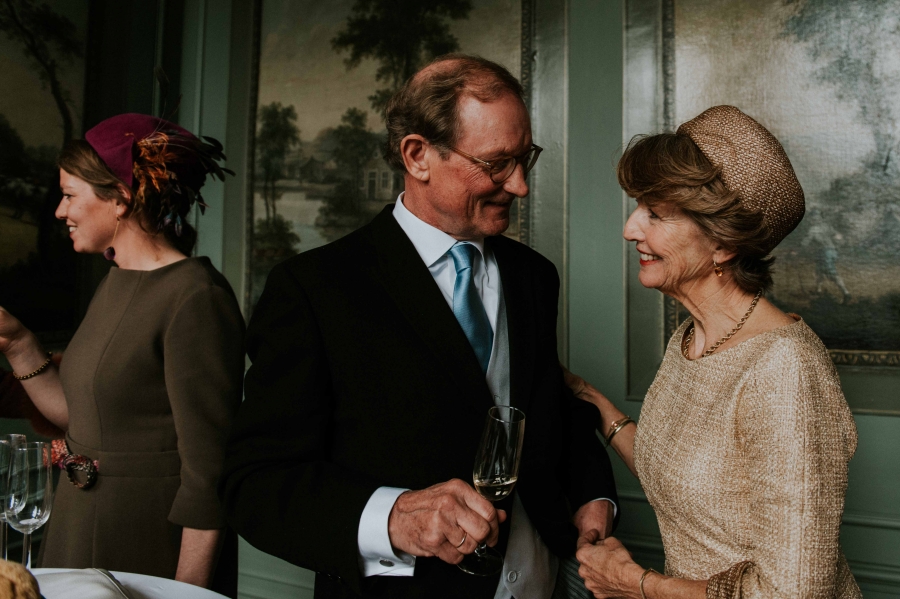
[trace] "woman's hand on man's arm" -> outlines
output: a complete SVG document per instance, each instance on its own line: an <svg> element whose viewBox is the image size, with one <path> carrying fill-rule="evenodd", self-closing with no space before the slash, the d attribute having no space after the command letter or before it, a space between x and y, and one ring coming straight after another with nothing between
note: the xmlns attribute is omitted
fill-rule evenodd
<svg viewBox="0 0 900 599"><path fill-rule="evenodd" d="M595 405L600 412L601 420L599 431L604 438L609 434L611 424L626 417L606 396L579 376L571 372L561 365L565 383L576 398ZM619 430L610 444L633 474L637 477L633 457L633 449L635 426L629 424Z"/></svg>

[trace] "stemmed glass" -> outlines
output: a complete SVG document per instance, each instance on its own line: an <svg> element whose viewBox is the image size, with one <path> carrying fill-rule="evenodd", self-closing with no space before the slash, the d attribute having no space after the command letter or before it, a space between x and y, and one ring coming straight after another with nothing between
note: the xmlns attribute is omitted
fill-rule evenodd
<svg viewBox="0 0 900 599"><path fill-rule="evenodd" d="M42 442L30 442L13 449L9 475L8 493L5 509L6 519L10 526L24 535L23 546L23 564L27 568L31 568L31 534L46 523L49 518L52 506L53 488L51 453L51 444Z"/></svg>
<svg viewBox="0 0 900 599"><path fill-rule="evenodd" d="M473 480L475 488L482 497L493 502L499 501L510 495L517 480L524 436L525 414L521 410L508 406L496 406L489 409L473 471ZM466 556L458 567L468 574L489 576L500 571L503 566L503 559L498 551L481 542L476 548L474 553Z"/></svg>
<svg viewBox="0 0 900 599"><path fill-rule="evenodd" d="M0 501L0 505L6 506L7 488L9 476L9 469L11 461L13 449L25 443L26 439L25 435L19 434L10 434L3 436L0 440ZM0 510L0 556L3 560L7 560L8 556L8 525L6 521L5 509Z"/></svg>

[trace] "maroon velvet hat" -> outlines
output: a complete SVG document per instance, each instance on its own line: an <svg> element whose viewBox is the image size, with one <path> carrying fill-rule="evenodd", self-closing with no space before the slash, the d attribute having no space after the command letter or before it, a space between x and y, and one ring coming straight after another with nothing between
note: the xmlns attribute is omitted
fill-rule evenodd
<svg viewBox="0 0 900 599"><path fill-rule="evenodd" d="M133 113L114 116L103 121L85 133L85 139L115 175L130 187L133 186L133 168L137 147L137 143L157 133L165 133L170 140L180 138L194 142L198 141L194 135L178 125L153 116ZM189 163L181 165L186 172L198 165ZM200 185L205 173L201 173ZM181 175L180 179L190 178ZM183 175L188 173L177 173Z"/></svg>

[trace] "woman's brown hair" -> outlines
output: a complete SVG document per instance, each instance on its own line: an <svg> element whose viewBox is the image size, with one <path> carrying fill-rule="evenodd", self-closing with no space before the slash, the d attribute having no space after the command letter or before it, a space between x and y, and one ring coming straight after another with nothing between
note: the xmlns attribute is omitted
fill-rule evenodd
<svg viewBox="0 0 900 599"><path fill-rule="evenodd" d="M619 184L630 197L639 198L650 206L663 202L670 202L691 218L708 238L725 249L737 253L734 258L722 266L729 271L740 288L750 293L769 290L772 285L772 266L775 258L767 256L771 234L761 212L750 210L741 203L739 195L726 187L719 176L719 172L686 134L664 133L650 136L643 135L632 138L618 164L617 173Z"/></svg>
<svg viewBox="0 0 900 599"><path fill-rule="evenodd" d="M179 221L177 229L167 218L174 207L175 215L185 219L190 209L190 203L187 196L176 206L171 206L171 197L167 195L165 203L162 196L153 185L147 183L148 176L154 166L150 161L143 159L143 154L136 159L134 168L135 180L131 201L127 202L130 216L134 217L143 230L153 236L162 234L168 243L178 251L188 256L192 253L197 238L196 231L184 220ZM90 144L83 140L72 140L65 145L57 161L58 166L66 172L87 182L98 197L107 200L122 198L119 187L129 187L113 174Z"/></svg>

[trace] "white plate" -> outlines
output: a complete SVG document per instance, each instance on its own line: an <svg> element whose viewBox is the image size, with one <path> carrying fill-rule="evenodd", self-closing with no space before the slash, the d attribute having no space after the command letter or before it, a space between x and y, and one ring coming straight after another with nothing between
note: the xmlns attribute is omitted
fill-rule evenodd
<svg viewBox="0 0 900 599"><path fill-rule="evenodd" d="M224 596L196 586L168 579L133 573L111 571L112 575L137 599L228 599ZM71 569L57 568L35 568L30 571L40 581L40 575L45 574L71 571ZM77 596L70 599L82 599Z"/></svg>

